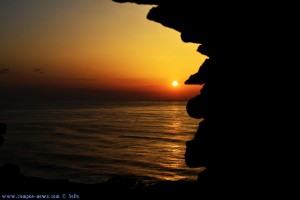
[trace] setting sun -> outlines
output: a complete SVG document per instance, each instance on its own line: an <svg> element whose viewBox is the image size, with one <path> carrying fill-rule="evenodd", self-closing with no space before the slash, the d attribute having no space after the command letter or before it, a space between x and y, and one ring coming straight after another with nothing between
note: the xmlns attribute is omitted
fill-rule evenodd
<svg viewBox="0 0 300 200"><path fill-rule="evenodd" d="M178 86L178 82L177 81L173 81L172 84L175 88L176 87Z"/></svg>

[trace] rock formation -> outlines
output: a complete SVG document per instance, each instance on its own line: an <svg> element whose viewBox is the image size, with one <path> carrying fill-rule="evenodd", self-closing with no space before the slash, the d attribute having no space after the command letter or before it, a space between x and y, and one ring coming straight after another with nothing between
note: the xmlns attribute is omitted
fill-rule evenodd
<svg viewBox="0 0 300 200"><path fill-rule="evenodd" d="M0 146L3 144L4 140L2 136L2 134L5 134L7 129L7 127L5 123L0 123Z"/></svg>
<svg viewBox="0 0 300 200"><path fill-rule="evenodd" d="M185 162L188 167L192 168L201 167L205 167L206 169L198 175L198 180L201 181L207 182L209 163L208 149L209 145L208 135L208 87L209 83L208 74L208 68L213 68L217 66L220 59L219 55L223 47L220 42L225 35L220 36L218 31L220 23L223 19L214 15L216 14L215 5L210 1L181 0L177 1L169 0L133 0L129 1L123 0L112 0L121 3L126 2L155 5L149 12L147 16L148 19L159 23L165 26L176 30L180 32L182 41L185 42L199 43L200 45L197 51L209 57L199 68L199 71L189 77L185 82L185 84L194 84L203 85L203 86L199 94L189 100L186 107L187 112L191 118L205 119L199 123L198 129L193 139L186 142Z"/></svg>

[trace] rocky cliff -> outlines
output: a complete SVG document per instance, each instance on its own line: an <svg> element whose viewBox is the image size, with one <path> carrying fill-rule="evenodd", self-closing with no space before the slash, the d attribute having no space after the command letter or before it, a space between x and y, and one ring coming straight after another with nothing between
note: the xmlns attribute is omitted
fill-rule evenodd
<svg viewBox="0 0 300 200"><path fill-rule="evenodd" d="M200 92L190 99L187 103L186 109L190 117L198 119L205 119L201 121L193 139L186 142L185 162L187 166L192 168L201 167L206 167L205 171L201 172L198 176L202 181L208 177L209 163L209 153L208 104L208 90L209 86L208 69L218 67L219 56L222 51L222 42L227 40L222 40L223 35L219 34L223 26L220 26L221 21L223 21L222 16L217 16L216 6L213 2L209 1L179 0L180 1L162 0L134 0L130 1L122 0L112 0L121 3L128 2L140 4L149 4L155 6L148 12L147 19L157 22L165 26L176 30L181 33L181 38L183 42L190 42L199 44L198 52L209 57L207 58L203 64L199 66L199 70L186 79L185 84L202 85Z"/></svg>

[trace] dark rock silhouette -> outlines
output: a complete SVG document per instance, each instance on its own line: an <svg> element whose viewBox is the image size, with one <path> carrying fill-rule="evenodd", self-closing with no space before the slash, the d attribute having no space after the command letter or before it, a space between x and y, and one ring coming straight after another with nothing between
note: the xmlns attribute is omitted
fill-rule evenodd
<svg viewBox="0 0 300 200"><path fill-rule="evenodd" d="M209 150L208 143L209 145L208 128L208 120L203 120L205 121L200 122L198 129L193 139L189 141L186 142L185 162L187 166L193 168L201 166L208 166L209 154Z"/></svg>
<svg viewBox="0 0 300 200"><path fill-rule="evenodd" d="M5 134L7 130L7 127L5 123L0 123L0 146L3 144L4 140L4 139L1 134Z"/></svg>
<svg viewBox="0 0 300 200"><path fill-rule="evenodd" d="M207 95L197 95L188 101L186 108L187 112L188 113L190 117L194 118L199 119L203 118L208 115L208 102Z"/></svg>
<svg viewBox="0 0 300 200"><path fill-rule="evenodd" d="M142 181L138 180L137 179L133 177L127 176L116 175L107 180L106 185L113 188L116 190L125 191L132 190L136 190L141 189L146 186L145 185Z"/></svg>
<svg viewBox="0 0 300 200"><path fill-rule="evenodd" d="M9 163L5 163L4 165L0 167L0 178L3 179L14 179L19 176L20 176L20 168L17 166L13 164Z"/></svg>
<svg viewBox="0 0 300 200"><path fill-rule="evenodd" d="M157 5L150 10L147 16L148 19L162 24L162 25L176 30L180 32L182 41L187 42L197 43L201 44L197 50L199 52L209 57L202 65L196 73L191 75L185 82L185 84L196 84L203 85L200 93L196 96L190 99L187 103L186 110L190 117L198 119L205 119L200 124L195 136L192 140L186 142L186 146L185 161L187 166L193 168L200 167L204 167L207 169L198 176L199 181L202 177L206 182L208 178L209 161L208 157L209 153L208 148L209 144L208 137L208 87L209 83L208 76L208 68L214 68L218 66L218 57L223 51L222 43L219 42L226 36L226 34L223 29L222 35L219 34L222 26L218 26L223 23L225 19L215 16L216 10L216 3L209 1L181 0L183 1L159 0L155 1L147 0L125 1L121 0L112 0L118 2L132 2L140 4L155 4Z"/></svg>
<svg viewBox="0 0 300 200"><path fill-rule="evenodd" d="M106 181L101 183L91 184L70 182L70 181L63 179L47 179L36 177L27 177L20 174L20 169L16 166L10 163L6 163L0 167L0 194L3 195L9 194L16 195L20 194L22 195L26 194L35 195L60 195L54 198L58 199L110 199L116 197L139 197L139 199L143 199L146 197L161 197L162 194L166 194L170 197L175 197L180 194L197 194L202 188L203 183L201 181L197 182L193 181L164 181L153 184L145 184L136 178L128 176L114 176ZM53 199L54 196L48 197L43 196L43 199Z"/></svg>
<svg viewBox="0 0 300 200"><path fill-rule="evenodd" d="M198 72L190 76L188 80L185 81L185 84L191 85L194 84L198 84L200 85L206 83L208 78L208 69L210 65L211 61L210 59L206 59L205 61L200 67Z"/></svg>

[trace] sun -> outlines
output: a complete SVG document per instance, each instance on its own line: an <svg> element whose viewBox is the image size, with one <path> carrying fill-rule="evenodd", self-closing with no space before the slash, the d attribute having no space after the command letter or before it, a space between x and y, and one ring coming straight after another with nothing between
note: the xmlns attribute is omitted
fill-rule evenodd
<svg viewBox="0 0 300 200"><path fill-rule="evenodd" d="M176 87L178 86L178 81L173 81L172 84L175 88Z"/></svg>

